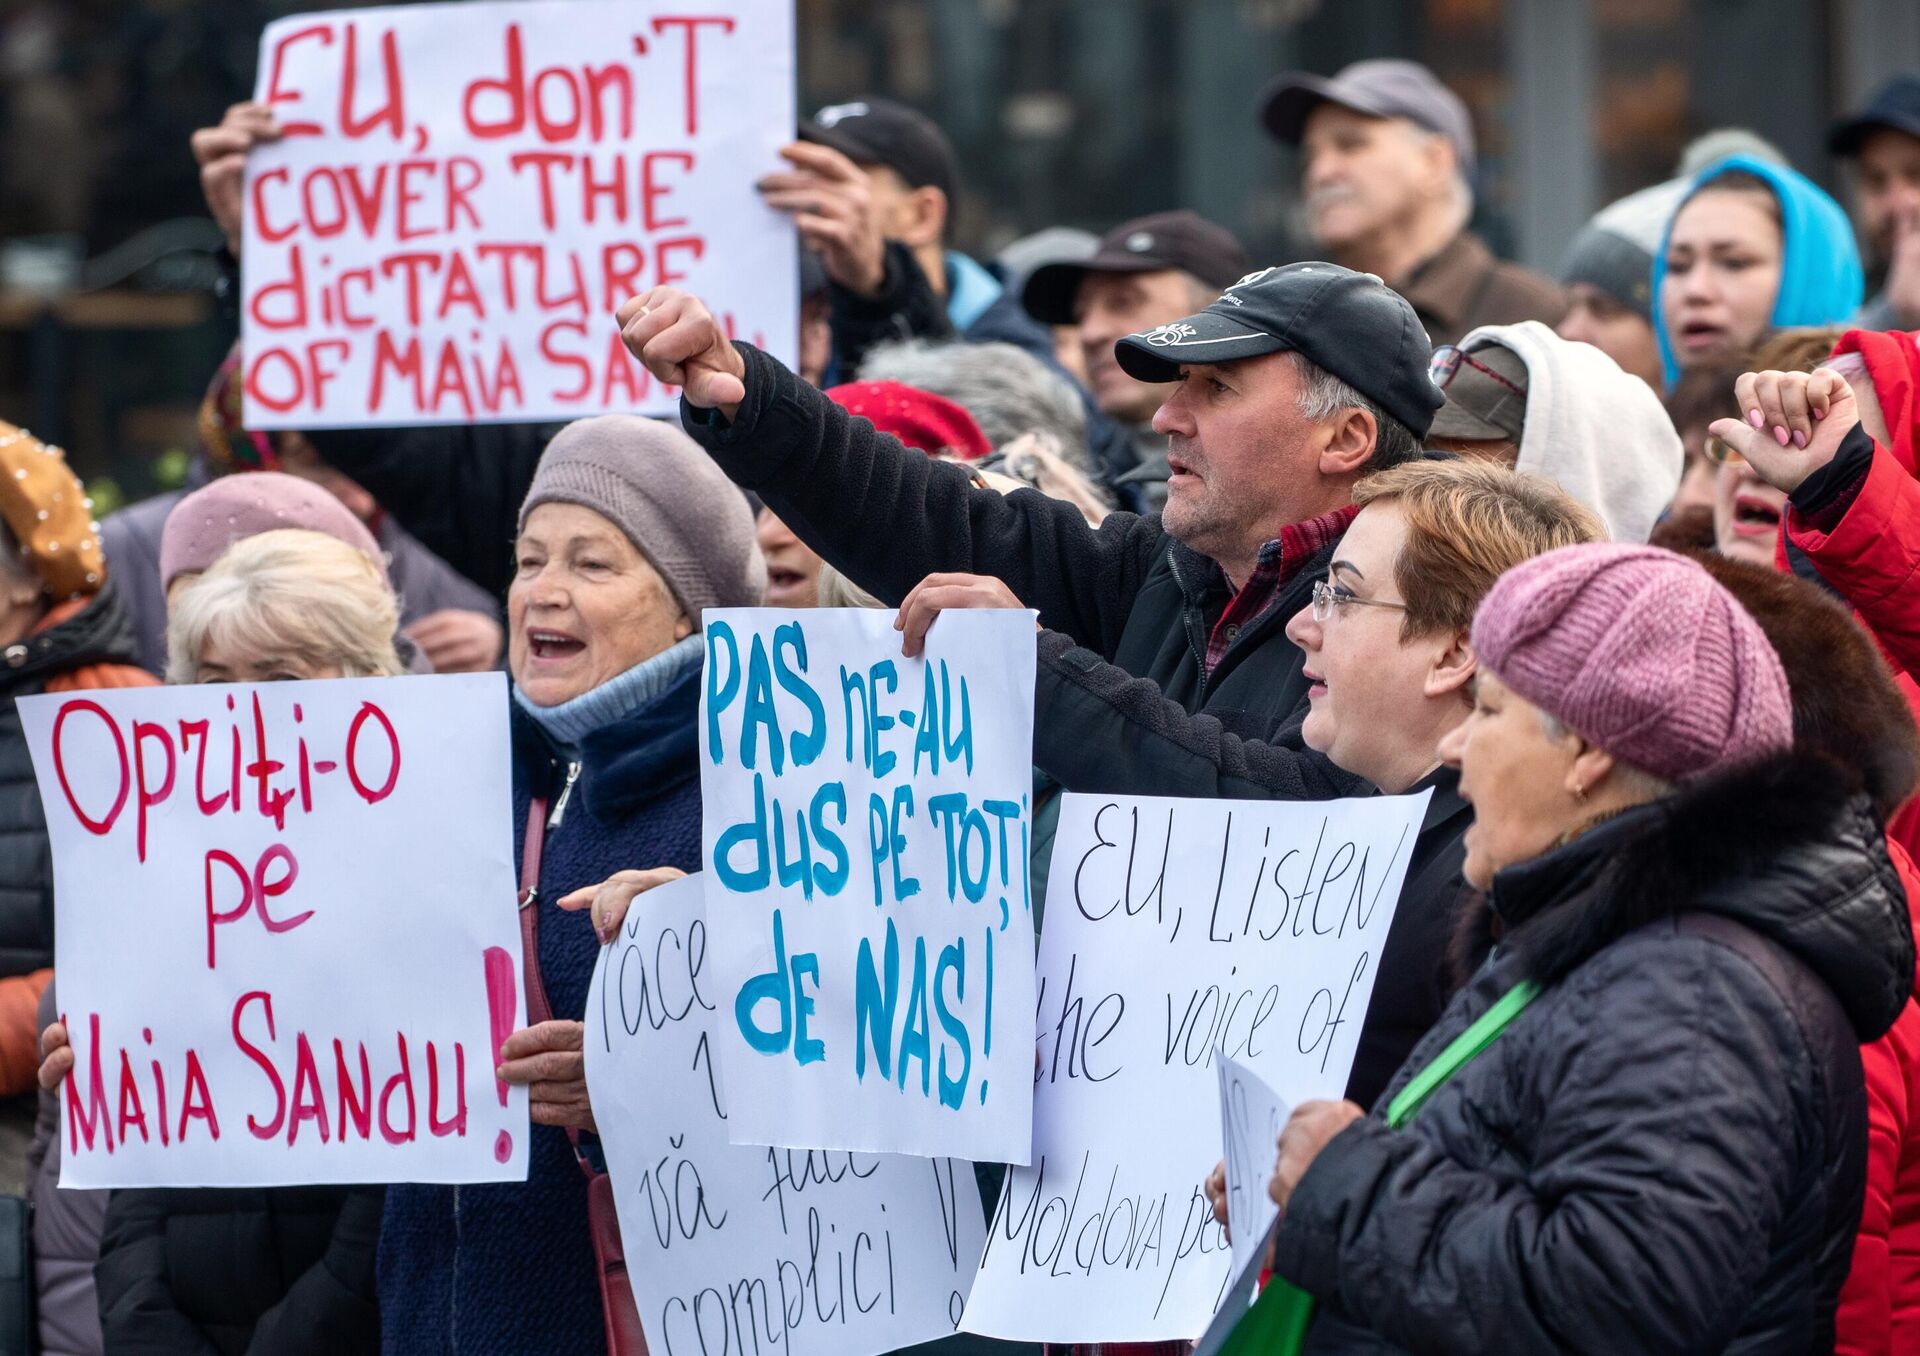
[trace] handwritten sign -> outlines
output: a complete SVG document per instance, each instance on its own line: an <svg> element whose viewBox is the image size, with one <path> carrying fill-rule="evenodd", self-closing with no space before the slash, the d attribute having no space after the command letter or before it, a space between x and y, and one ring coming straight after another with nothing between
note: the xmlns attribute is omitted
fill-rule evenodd
<svg viewBox="0 0 1920 1356"><path fill-rule="evenodd" d="M1259 1253L1278 1209L1266 1190L1275 1164L1278 1138L1291 1110L1256 1073L1234 1057L1220 1052L1215 1060L1218 1078L1229 1223L1232 1247L1232 1273L1238 1276Z"/></svg>
<svg viewBox="0 0 1920 1356"><path fill-rule="evenodd" d="M529 0L346 10L278 19L264 30L255 98L275 111L284 137L253 152L248 163L242 272L245 423L255 429L570 419L603 412L671 413L678 393L653 381L622 347L612 314L626 298L669 283L695 290L736 333L791 358L798 341L797 253L791 224L762 204L753 186L794 134L793 6L715 0Z"/></svg>
<svg viewBox="0 0 1920 1356"><path fill-rule="evenodd" d="M1025 611L951 611L932 628L924 658L904 659L891 614L873 610L708 610L702 736L705 863L722 1006L721 1061L733 1093L732 1142L1027 1162L1031 1139L1033 942L1029 877L1034 615Z"/></svg>
<svg viewBox="0 0 1920 1356"><path fill-rule="evenodd" d="M114 690L27 697L19 705L53 845L60 997L77 1064L62 1090L63 1186L102 1187L524 1180L528 1133L526 1094L493 1079L499 1043L525 1020L511 844L506 692L500 674Z"/></svg>
<svg viewBox="0 0 1920 1356"><path fill-rule="evenodd" d="M1202 1189L1223 1145L1214 1065L1223 1051L1292 1102L1342 1094L1427 795L1303 804L1066 795L1062 803L1037 980L1040 1060L1032 1167L1012 1171L989 1225L987 1248L962 1327L982 1335L1054 1342L1194 1339L1205 1327L1230 1276L1230 1252Z"/></svg>
<svg viewBox="0 0 1920 1356"><path fill-rule="evenodd" d="M729 1019L715 985L699 875L654 890L636 900L617 939L604 950L589 990L585 1047L589 1086L615 1187L624 1249L650 1351L660 1356L704 1356L765 1350L795 1356L867 1356L953 1333L984 1244L984 1223L971 1166L955 1160L729 1145L727 1106L712 1051L713 1033Z"/></svg>

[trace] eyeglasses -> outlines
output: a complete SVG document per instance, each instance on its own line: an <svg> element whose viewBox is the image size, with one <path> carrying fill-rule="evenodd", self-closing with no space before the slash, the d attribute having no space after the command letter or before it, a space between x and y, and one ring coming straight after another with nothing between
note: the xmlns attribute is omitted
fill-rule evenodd
<svg viewBox="0 0 1920 1356"><path fill-rule="evenodd" d="M1328 580L1314 582L1311 595L1311 615L1316 622L1325 623L1337 609L1351 605L1406 611L1407 604L1386 601L1363 599L1343 590Z"/></svg>
<svg viewBox="0 0 1920 1356"><path fill-rule="evenodd" d="M1730 462L1743 465L1746 459L1719 436L1709 434L1705 439L1702 452L1709 462L1719 466Z"/></svg>
<svg viewBox="0 0 1920 1356"><path fill-rule="evenodd" d="M1429 378L1438 389L1446 390L1462 365L1467 366L1514 394L1525 398L1527 391L1456 345L1442 345L1434 351L1429 366Z"/></svg>

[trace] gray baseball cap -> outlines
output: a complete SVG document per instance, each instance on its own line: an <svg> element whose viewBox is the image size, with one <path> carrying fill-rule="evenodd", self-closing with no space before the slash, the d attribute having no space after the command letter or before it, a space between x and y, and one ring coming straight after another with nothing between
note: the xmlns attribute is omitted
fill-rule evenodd
<svg viewBox="0 0 1920 1356"><path fill-rule="evenodd" d="M1422 64L1401 59L1370 59L1351 64L1330 78L1299 71L1284 73L1269 84L1260 99L1262 124L1282 144L1298 146L1309 114L1322 103L1334 103L1364 115L1382 118L1404 118L1447 139L1452 145L1462 174L1471 180L1475 170L1475 142L1470 115L1463 101Z"/></svg>

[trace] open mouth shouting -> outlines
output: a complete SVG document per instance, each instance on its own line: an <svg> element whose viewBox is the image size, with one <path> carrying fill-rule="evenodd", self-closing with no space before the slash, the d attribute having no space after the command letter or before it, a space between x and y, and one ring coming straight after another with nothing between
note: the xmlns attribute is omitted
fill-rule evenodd
<svg viewBox="0 0 1920 1356"><path fill-rule="evenodd" d="M1734 534L1745 537L1770 538L1778 533L1782 515L1780 506L1762 495L1749 491L1744 491L1735 496L1730 527Z"/></svg>
<svg viewBox="0 0 1920 1356"><path fill-rule="evenodd" d="M548 628L533 628L528 631L529 656L536 662L564 662L581 654L586 647L584 642L566 633Z"/></svg>

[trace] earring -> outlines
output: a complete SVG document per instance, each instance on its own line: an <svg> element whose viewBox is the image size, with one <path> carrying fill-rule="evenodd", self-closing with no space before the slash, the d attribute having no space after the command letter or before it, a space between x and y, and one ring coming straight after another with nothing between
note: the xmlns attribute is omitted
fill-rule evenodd
<svg viewBox="0 0 1920 1356"><path fill-rule="evenodd" d="M1573 788L1576 799L1581 805L1586 805L1588 798L1588 790L1586 786L1576 783Z"/></svg>

